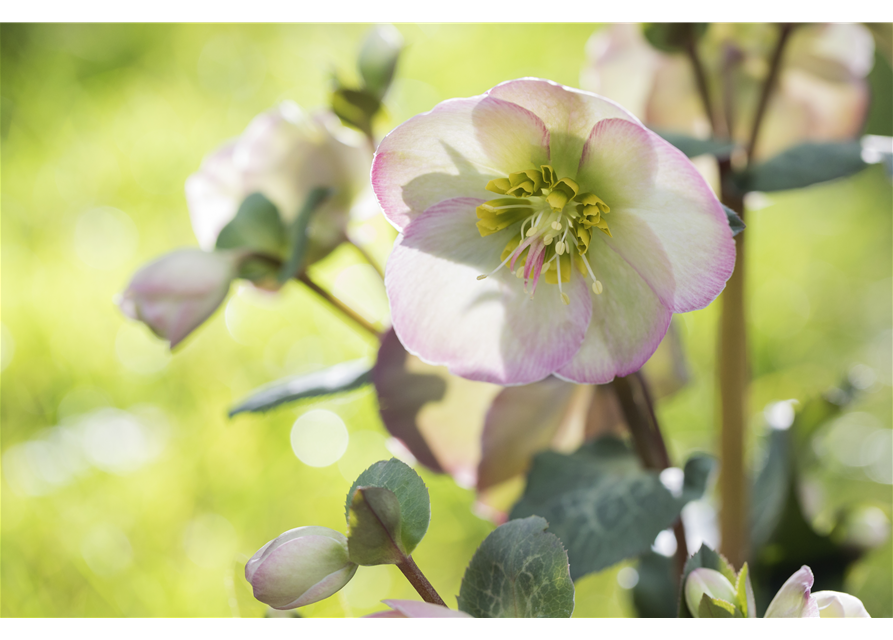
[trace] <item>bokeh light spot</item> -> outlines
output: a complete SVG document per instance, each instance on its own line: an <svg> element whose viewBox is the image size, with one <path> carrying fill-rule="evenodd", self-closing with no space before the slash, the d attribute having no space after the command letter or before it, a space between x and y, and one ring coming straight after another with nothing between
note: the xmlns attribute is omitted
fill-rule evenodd
<svg viewBox="0 0 893 640"><path fill-rule="evenodd" d="M290 438L292 448L295 454L303 463L313 467L325 467L335 463L344 455L349 443L349 434L343 421L336 413L326 410L312 410L300 416L293 425Z"/></svg>

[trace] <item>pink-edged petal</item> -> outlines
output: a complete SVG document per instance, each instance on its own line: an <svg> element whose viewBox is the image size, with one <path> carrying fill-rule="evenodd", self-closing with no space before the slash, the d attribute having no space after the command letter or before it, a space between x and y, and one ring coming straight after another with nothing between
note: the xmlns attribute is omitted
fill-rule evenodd
<svg viewBox="0 0 893 640"><path fill-rule="evenodd" d="M389 599L382 602L387 605L407 618L472 618L469 614L460 611L449 609L448 607L429 603L410 600L397 600Z"/></svg>
<svg viewBox="0 0 893 640"><path fill-rule="evenodd" d="M474 486L480 452L480 437L486 413L493 399L500 391L502 387L485 383L471 381L450 375L446 367L427 364L406 351L392 328L383 336L372 378L378 396L381 418L390 434L399 439L422 464L437 472L448 473L462 486Z"/></svg>
<svg viewBox="0 0 893 640"><path fill-rule="evenodd" d="M604 244L595 243L587 254L596 276L603 283L604 289L602 295L592 295L592 316L585 339L573 360L557 371L557 375L565 379L583 384L600 384L609 382L615 377L627 375L640 369L657 348L667 331L672 315L648 285L622 257Z"/></svg>
<svg viewBox="0 0 893 640"><path fill-rule="evenodd" d="M819 612L820 617L825 618L869 618L871 617L861 600L852 595L840 592L824 590L814 593L813 596L816 602Z"/></svg>
<svg viewBox="0 0 893 640"><path fill-rule="evenodd" d="M672 312L685 312L704 307L718 296L734 268L735 244L723 209L707 183L688 159L670 144L641 126L620 119L603 120L594 127L586 143L577 176L582 189L591 190L607 202L612 211L606 215L613 237L597 236L631 264Z"/></svg>
<svg viewBox="0 0 893 640"><path fill-rule="evenodd" d="M569 408L569 404L576 387L565 381L551 377L533 384L506 388L494 400L487 414L481 441L481 460L478 467L477 490L483 491L526 470L534 454L548 447L562 423Z"/></svg>
<svg viewBox="0 0 893 640"><path fill-rule="evenodd" d="M521 106L497 98L484 95L470 98L448 100L436 106L432 111L415 116L389 133L380 143L373 162L371 178L373 189L386 216L395 227L401 230L425 210L443 200L461 196L489 199L494 195L485 189L487 182L495 178L505 178L509 173L540 166L549 162L549 132L540 118Z"/></svg>
<svg viewBox="0 0 893 640"><path fill-rule="evenodd" d="M819 609L815 598L811 595L810 591L814 582L814 577L810 568L804 565L787 580L771 601L765 613L764 618L793 618L820 617Z"/></svg>
<svg viewBox="0 0 893 640"><path fill-rule="evenodd" d="M435 205L413 221L398 239L387 265L385 282L396 332L406 349L429 363L447 365L453 374L475 380L505 385L525 384L540 380L569 362L581 345L592 311L588 286L582 277L575 278L563 288L571 304L563 304L556 286L541 287L533 300L525 293L521 282L506 268L483 280L476 279L497 267L507 236L500 233L481 238L477 230L475 208L482 201L471 198L455 198Z"/></svg>
<svg viewBox="0 0 893 640"><path fill-rule="evenodd" d="M535 78L523 78L502 83L490 90L488 95L515 103L534 113L544 122L550 133L551 164L559 176L571 176L576 170L584 142L595 124L606 118L619 118L637 122L637 118L615 102L594 94L563 86L551 81Z"/></svg>

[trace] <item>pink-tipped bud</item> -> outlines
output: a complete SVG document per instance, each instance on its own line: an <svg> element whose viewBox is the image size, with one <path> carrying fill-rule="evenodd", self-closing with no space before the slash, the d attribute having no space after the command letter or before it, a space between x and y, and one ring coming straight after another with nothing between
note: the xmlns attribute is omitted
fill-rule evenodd
<svg viewBox="0 0 893 640"><path fill-rule="evenodd" d="M245 569L246 578L253 588L255 598L276 609L291 609L311 604L331 596L347 584L353 576L358 566L349 560L347 539L344 535L326 527L306 526L290 530L264 545L247 563Z"/></svg>

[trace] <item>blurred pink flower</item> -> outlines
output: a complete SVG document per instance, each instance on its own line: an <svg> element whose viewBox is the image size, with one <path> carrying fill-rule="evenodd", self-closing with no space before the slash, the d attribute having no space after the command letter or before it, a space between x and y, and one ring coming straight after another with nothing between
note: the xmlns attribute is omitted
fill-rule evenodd
<svg viewBox="0 0 893 640"><path fill-rule="evenodd" d="M381 142L373 163L372 184L385 215L400 233L388 262L385 281L395 330L406 349L430 364L446 364L452 373L469 379L506 385L529 384L553 374L578 383L603 383L638 370L653 353L666 332L672 313L704 308L722 291L734 265L735 247L725 214L714 194L687 158L614 102L544 80L531 78L502 83L482 96L447 101L399 126Z"/></svg>
<svg viewBox="0 0 893 640"><path fill-rule="evenodd" d="M860 133L869 105L868 76L874 61L874 44L870 30L858 24L799 24L791 34L783 58L777 88L769 104L754 155L766 158L800 142L851 139ZM581 73L581 86L621 102L649 126L659 130L681 132L700 137L709 137L709 124L700 99L690 61L685 54L666 54L652 47L643 36L639 25L617 24L597 31L586 44L588 63ZM763 84L769 71L769 61L778 36L778 24L711 24L697 46L707 77L715 118L723 123L730 112L734 121L732 139L747 142ZM724 86L724 74L732 80L730 86Z"/></svg>
<svg viewBox="0 0 893 640"><path fill-rule="evenodd" d="M295 218L311 190L316 187L333 187L335 193L314 215L308 228L309 243L306 264L321 259L345 239L345 230L350 216L365 217L378 211L369 187L370 151L361 135L341 125L333 113L323 111L309 118L294 102L284 102L277 107L257 116L241 135L205 158L198 172L189 177L186 183L186 193L193 228L200 245L205 250L213 250L219 233L234 216L245 197L258 191L277 206L283 222L287 224Z"/></svg>

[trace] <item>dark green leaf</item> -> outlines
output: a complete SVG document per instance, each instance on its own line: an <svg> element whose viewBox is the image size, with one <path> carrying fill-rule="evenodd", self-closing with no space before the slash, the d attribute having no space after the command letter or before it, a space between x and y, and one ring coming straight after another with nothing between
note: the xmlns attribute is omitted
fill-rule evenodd
<svg viewBox="0 0 893 640"><path fill-rule="evenodd" d="M752 168L741 180L745 191L758 191L767 192L801 188L814 184L848 176L854 174L867 166L862 157L862 146L858 140L841 142L805 143L794 147Z"/></svg>
<svg viewBox="0 0 893 640"><path fill-rule="evenodd" d="M366 89L369 93L379 99L383 97L391 83L403 44L403 40L396 28L391 25L379 25L372 28L367 35L361 48L358 60L358 67Z"/></svg>
<svg viewBox="0 0 893 640"><path fill-rule="evenodd" d="M632 452L620 441L611 437L586 444L571 456L547 451L535 457L522 500L512 509L510 517L514 519L536 514L546 518L550 523L551 531L559 537L567 549L573 579L610 566L623 559L639 555L649 550L658 533L672 525L686 503L702 494L712 462L709 458L695 456L686 464L684 489L681 496L675 498L661 482L657 472L643 470Z"/></svg>
<svg viewBox="0 0 893 640"><path fill-rule="evenodd" d="M298 215L291 224L289 230L289 258L279 271L279 282L283 283L296 276L303 265L309 239L307 233L307 229L312 216L332 192L331 188L319 187L311 191Z"/></svg>
<svg viewBox="0 0 893 640"><path fill-rule="evenodd" d="M543 518L534 516L501 525L487 537L474 554L463 578L458 599L459 609L477 618L568 618L574 610L574 587L569 574L567 554L556 536L546 532L549 525Z"/></svg>
<svg viewBox="0 0 893 640"><path fill-rule="evenodd" d="M235 217L221 230L216 242L216 249L247 249L277 257L281 255L285 245L284 227L276 206L260 193L253 193L245 198L239 208Z"/></svg>
<svg viewBox="0 0 893 640"><path fill-rule="evenodd" d="M676 573L674 567L674 559L649 551L640 557L637 569L639 579L632 591L633 603L639 618L666 618L675 617L677 613L678 586Z"/></svg>
<svg viewBox="0 0 893 640"><path fill-rule="evenodd" d="M751 520L751 540L754 548L758 548L767 542L781 518L787 495L787 489L790 478L791 430L778 430L774 429L769 432L768 454L764 465L757 476L752 493Z"/></svg>
<svg viewBox="0 0 893 640"><path fill-rule="evenodd" d="M684 586L689 574L694 570L700 568L709 568L721 573L734 585L737 581L737 576L734 569L723 556L707 546L702 544L699 550L687 560L680 580L679 591L680 595L677 609L679 617L689 618L694 617L689 611L684 598Z"/></svg>
<svg viewBox="0 0 893 640"><path fill-rule="evenodd" d="M706 154L710 154L722 158L728 157L736 147L736 143L726 140L702 139L693 137L686 134L662 131L656 131L661 137L681 151L688 157L695 157Z"/></svg>
<svg viewBox="0 0 893 640"><path fill-rule="evenodd" d="M733 237L737 235L744 230L746 226L737 213L730 208L724 205L722 205L727 217L730 228L731 228Z"/></svg>
<svg viewBox="0 0 893 640"><path fill-rule="evenodd" d="M402 545L401 532L401 513L399 501L395 494L388 489L377 487L359 487L354 491L349 513L349 526L348 545L351 562L366 566L385 564L397 564L408 555Z"/></svg>
<svg viewBox="0 0 893 640"><path fill-rule="evenodd" d="M355 490L359 487L380 487L388 489L396 495L400 509L402 550L407 554L411 554L426 533L430 519L430 503L427 489L423 481L414 470L399 460L393 458L387 461L381 461L374 464L362 473L353 484L347 496L346 511L348 518Z"/></svg>
<svg viewBox="0 0 893 640"><path fill-rule="evenodd" d="M245 412L263 412L285 403L354 390L363 386L370 382L372 365L366 359L341 363L326 369L303 375L286 378L272 383L255 391L246 399L230 410L229 417Z"/></svg>
<svg viewBox="0 0 893 640"><path fill-rule="evenodd" d="M706 32L708 24L703 23L649 23L644 25L643 30L644 36L652 46L663 52L672 53L682 51L689 42L696 42Z"/></svg>

